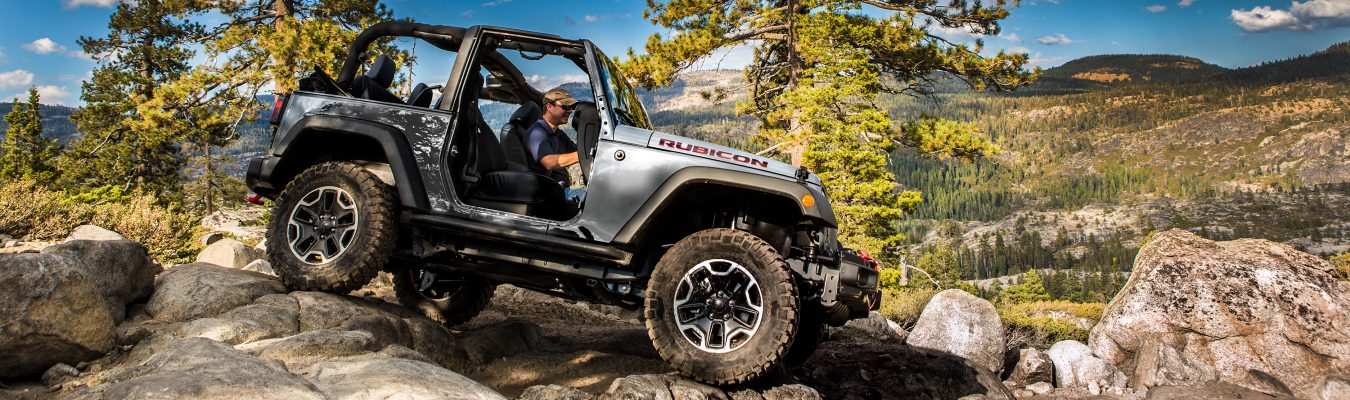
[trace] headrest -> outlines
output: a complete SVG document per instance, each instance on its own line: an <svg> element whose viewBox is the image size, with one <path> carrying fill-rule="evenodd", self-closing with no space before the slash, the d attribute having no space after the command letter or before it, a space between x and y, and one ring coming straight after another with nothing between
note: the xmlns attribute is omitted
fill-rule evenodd
<svg viewBox="0 0 1350 400"><path fill-rule="evenodd" d="M373 80L382 87L387 88L391 85L396 71L393 60L388 55L380 55L367 71L365 75Z"/></svg>
<svg viewBox="0 0 1350 400"><path fill-rule="evenodd" d="M534 123L540 119L543 111L538 104L532 101L526 101L510 117L509 122L524 129L528 129L530 125Z"/></svg>

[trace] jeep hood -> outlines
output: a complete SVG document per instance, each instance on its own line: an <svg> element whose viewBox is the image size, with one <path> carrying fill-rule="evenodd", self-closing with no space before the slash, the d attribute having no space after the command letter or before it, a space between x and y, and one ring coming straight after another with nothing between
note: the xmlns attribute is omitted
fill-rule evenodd
<svg viewBox="0 0 1350 400"><path fill-rule="evenodd" d="M797 168L787 163L728 147L688 138L659 132L653 132L648 140L647 147L667 151L686 154L690 156L706 158L765 172L795 181ZM808 177L808 182L817 186L823 185L818 176L813 173Z"/></svg>

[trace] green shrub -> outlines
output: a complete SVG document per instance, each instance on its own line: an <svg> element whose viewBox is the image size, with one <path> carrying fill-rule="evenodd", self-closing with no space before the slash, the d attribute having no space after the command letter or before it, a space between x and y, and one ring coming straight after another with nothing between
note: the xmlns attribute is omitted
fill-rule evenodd
<svg viewBox="0 0 1350 400"><path fill-rule="evenodd" d="M907 330L913 327L924 308L932 297L937 294L939 290L925 289L897 289L885 288L883 292L882 304L878 312L887 318L895 322Z"/></svg>
<svg viewBox="0 0 1350 400"><path fill-rule="evenodd" d="M1347 252L1331 257L1329 261L1333 265L1338 279L1350 281L1350 252Z"/></svg>
<svg viewBox="0 0 1350 400"><path fill-rule="evenodd" d="M203 231L195 216L174 208L156 205L153 197L141 194L126 195L115 189L102 188L68 197L62 193L37 185L30 179L0 184L0 233L33 241L53 241L63 239L77 226L85 224L97 225L116 232L145 246L152 257L162 263L177 263L189 261L200 248L195 239Z"/></svg>
<svg viewBox="0 0 1350 400"><path fill-rule="evenodd" d="M1009 348L1035 347L1046 348L1056 342L1064 340L1075 340L1086 343L1089 331L1100 319L1106 305L1102 303L1074 303L1066 301L1043 301L1028 303L1003 305L996 310L1008 330L1007 340ZM1086 322L1082 327L1079 323L1080 319Z"/></svg>
<svg viewBox="0 0 1350 400"><path fill-rule="evenodd" d="M883 268L879 271L880 275L878 285L882 288L899 289L901 286L902 271L897 268Z"/></svg>

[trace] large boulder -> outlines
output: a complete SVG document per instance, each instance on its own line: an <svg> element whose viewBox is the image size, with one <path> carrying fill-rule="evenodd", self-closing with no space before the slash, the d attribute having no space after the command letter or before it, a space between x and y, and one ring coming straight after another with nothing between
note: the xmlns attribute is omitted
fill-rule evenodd
<svg viewBox="0 0 1350 400"><path fill-rule="evenodd" d="M994 306L985 300L958 289L949 289L936 294L925 307L906 341L910 346L946 352L965 358L994 372L1002 370L1005 348L1004 329Z"/></svg>
<svg viewBox="0 0 1350 400"><path fill-rule="evenodd" d="M1094 353L1127 373L1132 386L1187 385L1217 380L1272 394L1290 394L1311 399L1327 375L1350 370L1350 300L1350 294L1336 280L1332 267L1325 261L1280 243L1250 239L1216 242L1176 229L1158 235L1139 251L1131 277L1091 331L1089 343Z"/></svg>
<svg viewBox="0 0 1350 400"><path fill-rule="evenodd" d="M284 338L268 339L236 346L236 348L263 359L281 361L287 369L293 372L300 372L318 362L379 351L380 348L370 333L363 331L342 331L331 329L323 329L302 333Z"/></svg>
<svg viewBox="0 0 1350 400"><path fill-rule="evenodd" d="M83 375L65 384L76 389L60 397L76 399L228 399L324 399L325 395L316 391L310 383L288 372L277 363L262 360L217 341L198 338L179 339L167 337L157 337L142 342L123 360L96 372Z"/></svg>
<svg viewBox="0 0 1350 400"><path fill-rule="evenodd" d="M226 238L212 242L197 255L195 262L208 263L236 269L244 269L252 262L263 259L265 255L256 249L233 239Z"/></svg>
<svg viewBox="0 0 1350 400"><path fill-rule="evenodd" d="M219 341L234 345L266 339L284 337L299 333L299 306L297 301L290 296L279 294L268 294L260 297L250 304L236 308L212 318L203 318L183 323L178 332L179 337L202 337Z"/></svg>
<svg viewBox="0 0 1350 400"><path fill-rule="evenodd" d="M119 233L94 225L82 225L75 228L64 241L84 240L103 241L113 241L128 240Z"/></svg>
<svg viewBox="0 0 1350 400"><path fill-rule="evenodd" d="M456 373L431 363L403 358L377 357L365 357L349 360L326 361L315 364L303 375L330 399L419 399L480 400L505 399L505 397L487 387Z"/></svg>
<svg viewBox="0 0 1350 400"><path fill-rule="evenodd" d="M650 374L646 375L633 375L615 379L607 390L596 398L602 400L650 399L657 400L730 399L771 399L818 400L822 398L814 389L797 384L770 387L758 391L747 388L728 393L719 388L700 383L680 376L667 374Z"/></svg>
<svg viewBox="0 0 1350 400"><path fill-rule="evenodd" d="M24 253L20 254L0 254L0 324L0 372L0 378L40 374L56 363L74 364L100 357L112 349L115 343L115 329L109 306L97 287L82 273L72 260L57 255Z"/></svg>
<svg viewBox="0 0 1350 400"><path fill-rule="evenodd" d="M89 240L69 239L65 242L44 248L40 253L68 258L98 290L109 306L109 311L115 324L120 324L125 318L127 304L144 300L153 292L155 276L163 269L148 256L146 248L137 242L105 238ZM87 226L86 234L72 237L105 237L98 234L94 226Z"/></svg>
<svg viewBox="0 0 1350 400"><path fill-rule="evenodd" d="M1099 393L1103 390L1111 388L1122 388L1126 386L1126 377L1114 366L1101 359L1094 356L1091 349L1081 342L1070 340L1055 343L1046 353L1054 365L1055 382L1058 387L1065 388L1085 388Z"/></svg>
<svg viewBox="0 0 1350 400"><path fill-rule="evenodd" d="M287 289L277 278L257 273L228 268L206 263L194 263L170 268L158 277L155 290L147 305L146 311L157 320L168 322L181 322L206 317L213 317L240 306L251 303L259 297L270 294L284 293Z"/></svg>

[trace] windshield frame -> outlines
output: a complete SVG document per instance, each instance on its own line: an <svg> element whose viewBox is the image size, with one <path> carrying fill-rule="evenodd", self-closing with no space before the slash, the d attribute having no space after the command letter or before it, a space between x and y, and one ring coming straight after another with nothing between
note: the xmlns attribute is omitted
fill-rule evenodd
<svg viewBox="0 0 1350 400"><path fill-rule="evenodd" d="M650 117L635 90L627 81L613 61L606 56L592 43L587 42L587 46L590 50L594 65L594 73L593 78L600 84L595 87L600 89L606 101L603 107L615 124L625 125L647 130L654 130Z"/></svg>

